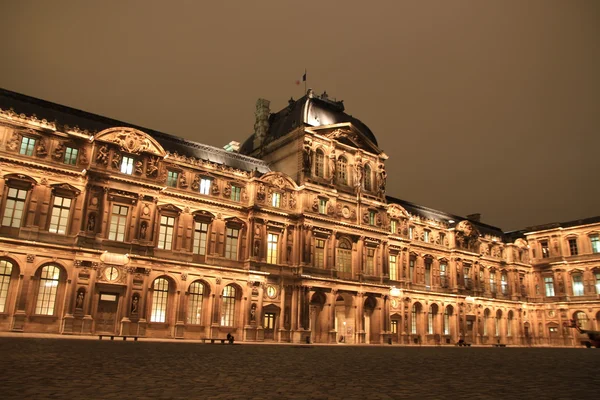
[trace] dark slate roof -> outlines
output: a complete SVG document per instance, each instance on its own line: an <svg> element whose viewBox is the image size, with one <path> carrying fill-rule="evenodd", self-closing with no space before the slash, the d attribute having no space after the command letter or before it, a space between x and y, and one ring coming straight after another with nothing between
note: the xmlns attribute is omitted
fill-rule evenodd
<svg viewBox="0 0 600 400"><path fill-rule="evenodd" d="M265 140L267 143L283 136L295 129L301 126L305 127L336 124L349 122L362 133L376 146L378 145L375 136L369 128L361 121L344 112L344 106L343 101L338 101L330 100L325 94L320 97L306 95L297 100L290 100L288 106L278 112L271 114L269 118L269 128ZM253 151L254 133L242 145L240 151L245 154L249 154ZM320 121L318 125L310 122L316 120Z"/></svg>
<svg viewBox="0 0 600 400"><path fill-rule="evenodd" d="M470 221L478 230L483 235L487 234L498 237L504 240L505 236L501 229L478 221L471 220L467 218L451 214L416 204L408 201L395 198L391 196L386 196L387 202L391 204L397 204L401 206L412 215L418 216L422 218L428 219L448 224L450 220L453 220L456 224L464 220Z"/></svg>
<svg viewBox="0 0 600 400"><path fill-rule="evenodd" d="M553 229L562 228L566 228L584 225L596 223L600 223L600 216L599 216L582 219L569 221L567 222L557 222L539 225L527 227L523 229L509 232L506 234L512 237L522 237L526 234L524 233L533 232Z"/></svg>
<svg viewBox="0 0 600 400"><path fill-rule="evenodd" d="M160 143L166 151L213 162L230 166L241 170L252 171L256 169L263 174L271 170L264 161L240 154L229 152L223 149L206 145L161 132L79 110L17 93L0 88L0 108L5 110L12 109L17 113L29 116L35 115L38 119L45 119L50 122L55 122L58 130L64 130L65 126L78 127L82 130L87 130L92 134L112 127L131 127L147 133Z"/></svg>

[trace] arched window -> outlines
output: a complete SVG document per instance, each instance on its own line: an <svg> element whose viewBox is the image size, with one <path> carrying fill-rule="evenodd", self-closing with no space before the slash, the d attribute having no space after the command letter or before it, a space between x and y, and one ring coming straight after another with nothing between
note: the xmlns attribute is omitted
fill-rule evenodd
<svg viewBox="0 0 600 400"><path fill-rule="evenodd" d="M336 259L336 266L338 271L347 272L352 272L352 245L347 239L343 239L339 241L337 250Z"/></svg>
<svg viewBox="0 0 600 400"><path fill-rule="evenodd" d="M429 308L427 324L427 333L430 334L434 334L434 325L435 317L437 314L437 306L436 304L432 304Z"/></svg>
<svg viewBox="0 0 600 400"><path fill-rule="evenodd" d="M449 335L451 334L450 327L450 316L452 315L453 311L452 307L448 305L445 309L444 313L443 324L443 329L444 335Z"/></svg>
<svg viewBox="0 0 600 400"><path fill-rule="evenodd" d="M347 161L345 157L339 157L337 161L337 183L340 184L346 185L348 184L347 179Z"/></svg>
<svg viewBox="0 0 600 400"><path fill-rule="evenodd" d="M5 260L0 260L0 313L5 312L7 302L8 298L8 291L10 283L13 266L13 264Z"/></svg>
<svg viewBox="0 0 600 400"><path fill-rule="evenodd" d="M233 326L235 318L236 288L231 285L227 285L223 290L222 296L221 319L221 326Z"/></svg>
<svg viewBox="0 0 600 400"><path fill-rule="evenodd" d="M502 315L502 311L500 310L498 310L496 314L495 323L495 336L500 336L500 327Z"/></svg>
<svg viewBox="0 0 600 400"><path fill-rule="evenodd" d="M417 334L417 322L418 314L420 311L420 305L419 303L415 303L412 308L411 311L411 334Z"/></svg>
<svg viewBox="0 0 600 400"><path fill-rule="evenodd" d="M488 322L490 314L489 308L484 311L483 328L483 335L486 336L488 335Z"/></svg>
<svg viewBox="0 0 600 400"><path fill-rule="evenodd" d="M36 303L35 314L42 315L54 315L60 276L60 269L56 266L52 265L48 265L42 268L40 276L40 282L38 290L38 294Z"/></svg>
<svg viewBox="0 0 600 400"><path fill-rule="evenodd" d="M194 281L190 286L188 290L188 323L200 325L202 322L202 309L203 303L204 285L198 281Z"/></svg>
<svg viewBox="0 0 600 400"><path fill-rule="evenodd" d="M371 191L372 189L372 172L371 168L369 164L364 165L364 190L367 191Z"/></svg>
<svg viewBox="0 0 600 400"><path fill-rule="evenodd" d="M323 152L321 149L317 149L316 153L315 162L315 176L323 178L325 174L324 173L324 161L325 157Z"/></svg>
<svg viewBox="0 0 600 400"><path fill-rule="evenodd" d="M587 315L583 312L579 311L574 314L574 318L578 326L583 329L587 329L588 321Z"/></svg>
<svg viewBox="0 0 600 400"><path fill-rule="evenodd" d="M512 330L513 316L513 312L511 311L508 312L507 323L507 336L512 336Z"/></svg>
<svg viewBox="0 0 600 400"><path fill-rule="evenodd" d="M573 295L576 296L583 296L584 294L584 286L582 276L582 274L578 272L572 274L572 279Z"/></svg>
<svg viewBox="0 0 600 400"><path fill-rule="evenodd" d="M167 307L168 299L169 287L169 283L167 279L163 278L159 278L154 281L153 288L153 294L151 314L150 322L155 322L162 323L166 322Z"/></svg>

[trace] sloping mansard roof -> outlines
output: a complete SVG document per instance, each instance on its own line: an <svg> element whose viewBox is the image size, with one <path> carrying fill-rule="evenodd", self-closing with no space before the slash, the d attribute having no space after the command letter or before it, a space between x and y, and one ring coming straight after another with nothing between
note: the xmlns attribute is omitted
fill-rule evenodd
<svg viewBox="0 0 600 400"><path fill-rule="evenodd" d="M55 121L58 130L65 130L66 125L71 128L77 127L82 130L86 130L93 134L109 128L120 127L131 127L142 131L156 139L166 151L230 166L241 170L250 171L257 170L262 173L270 172L270 168L264 161L236 153L232 153L223 149L180 138L172 135L141 127L135 125L49 102L6 90L0 88L0 109L6 110L13 109L17 114L34 115L39 119L45 119L50 122Z"/></svg>

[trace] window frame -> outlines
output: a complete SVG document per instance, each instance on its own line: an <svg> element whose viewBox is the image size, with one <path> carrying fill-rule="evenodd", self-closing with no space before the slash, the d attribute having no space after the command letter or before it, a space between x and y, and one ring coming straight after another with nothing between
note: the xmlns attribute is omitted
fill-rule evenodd
<svg viewBox="0 0 600 400"><path fill-rule="evenodd" d="M166 186L169 187L173 188L177 188L180 176L180 171L171 170L167 170L167 175Z"/></svg>
<svg viewBox="0 0 600 400"><path fill-rule="evenodd" d="M0 314L3 314L7 312L7 307L9 306L10 296L11 283L13 279L13 274L16 272L15 263L6 259L0 259Z"/></svg>
<svg viewBox="0 0 600 400"><path fill-rule="evenodd" d="M223 289L221 293L220 325L223 326L231 327L235 326L236 315L237 292L237 288L231 284L227 284Z"/></svg>
<svg viewBox="0 0 600 400"><path fill-rule="evenodd" d="M201 326L202 322L204 305L204 297L206 290L204 282L197 280L192 282L188 288L187 295L187 316L186 320L187 324L193 325L197 325Z"/></svg>
<svg viewBox="0 0 600 400"><path fill-rule="evenodd" d="M200 177L199 187L198 188L199 194L206 195L210 195L211 193L211 188L213 179L209 177Z"/></svg>
<svg viewBox="0 0 600 400"><path fill-rule="evenodd" d="M75 202L73 197L57 194L52 195L52 206L49 215L48 228L48 232L63 235L69 234L71 218L71 212ZM58 222L54 228L53 227L55 215L55 210L58 209L58 214L56 217L58 218ZM62 199L62 204L57 207L56 203L57 199ZM64 222L64 232L60 232L61 222ZM69 200L69 206L67 207L64 206L64 201ZM63 211L67 210L66 211L66 216L63 216Z"/></svg>
<svg viewBox="0 0 600 400"><path fill-rule="evenodd" d="M348 163L347 159L343 156L339 156L336 162L336 165L337 183L343 185L348 185L348 174L347 167Z"/></svg>
<svg viewBox="0 0 600 400"><path fill-rule="evenodd" d="M159 276L152 282L152 300L149 323L167 323L168 317L169 297L171 289L171 282L164 276Z"/></svg>
<svg viewBox="0 0 600 400"><path fill-rule="evenodd" d="M129 155L123 155L121 159L120 168L120 172L129 175L133 175L133 170L136 159L133 157Z"/></svg>
<svg viewBox="0 0 600 400"><path fill-rule="evenodd" d="M126 242L128 238L128 230L130 215L130 206L117 202L112 202L111 207L109 225L107 232L107 239L118 242ZM115 221L115 214L117 217L117 226L116 224L117 229L113 231L112 229ZM119 213L117 214L114 213L115 207L119 207ZM118 239L121 232L120 228L122 228L122 238L121 240ZM126 214L122 214L120 213L123 209L127 210ZM121 221L125 221L121 226ZM114 231L114 237L112 236Z"/></svg>
<svg viewBox="0 0 600 400"><path fill-rule="evenodd" d="M29 136L25 136L25 135L21 137L21 139L19 147L19 154L22 155L30 157L34 155L36 144L38 142L38 138L36 138Z"/></svg>
<svg viewBox="0 0 600 400"><path fill-rule="evenodd" d="M320 178L324 178L325 174L324 167L325 169L325 155L322 149L317 149L315 153L315 176Z"/></svg>
<svg viewBox="0 0 600 400"><path fill-rule="evenodd" d="M176 237L177 216L167 212L167 213L159 213L158 230L157 241L156 245L157 249L164 250L172 250L174 241ZM167 224L172 221L171 225Z"/></svg>
<svg viewBox="0 0 600 400"><path fill-rule="evenodd" d="M20 228L23 224L26 214L28 203L29 193L31 188L27 189L22 187L11 186L7 186L6 192L3 203L2 212L2 217L1 226L9 228ZM5 224L7 210L10 210L11 214L9 223ZM15 213L20 213L18 220L18 226L15 226ZM22 204L22 209L18 210L17 204ZM15 194L11 196L11 190L16 190ZM21 193L24 193L24 197L19 197ZM10 202L15 203L9 208Z"/></svg>
<svg viewBox="0 0 600 400"><path fill-rule="evenodd" d="M578 251L578 247L577 238L575 237L569 237L568 239L567 237L567 242L569 249L569 255L571 256L575 256L579 254Z"/></svg>
<svg viewBox="0 0 600 400"><path fill-rule="evenodd" d="M63 164L67 165L76 166L79 154L79 148L74 147L70 146L65 146L65 150L63 158Z"/></svg>
<svg viewBox="0 0 600 400"><path fill-rule="evenodd" d="M55 264L47 264L40 267L36 276L38 280L38 285L36 293L35 305L33 315L49 316L57 316L57 306L59 303L59 290L61 286L63 274L61 267Z"/></svg>
<svg viewBox="0 0 600 400"><path fill-rule="evenodd" d="M271 232L267 232L267 257L266 262L270 264L278 264L278 252L279 234Z"/></svg>
<svg viewBox="0 0 600 400"><path fill-rule="evenodd" d="M225 252L224 257L231 260L238 261L239 259L239 250L241 231L241 227L236 226L226 225L225 230ZM235 246L232 246L232 242L235 242Z"/></svg>

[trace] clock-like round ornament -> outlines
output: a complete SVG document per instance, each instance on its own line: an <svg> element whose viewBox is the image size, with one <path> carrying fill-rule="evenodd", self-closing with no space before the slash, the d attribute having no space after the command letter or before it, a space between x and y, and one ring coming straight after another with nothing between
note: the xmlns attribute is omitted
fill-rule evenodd
<svg viewBox="0 0 600 400"><path fill-rule="evenodd" d="M270 285L268 286L267 287L267 296L270 298L275 298L277 294L277 290L274 286Z"/></svg>
<svg viewBox="0 0 600 400"><path fill-rule="evenodd" d="M119 269L113 266L109 266L111 267L106 268L103 273L106 280L110 282L116 281L119 277L120 274Z"/></svg>

